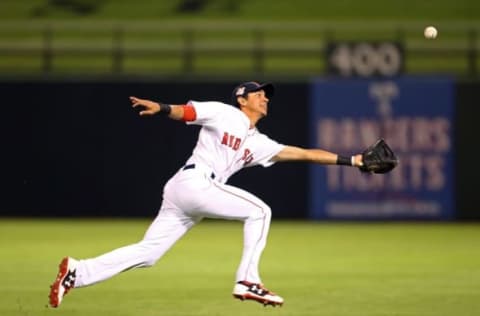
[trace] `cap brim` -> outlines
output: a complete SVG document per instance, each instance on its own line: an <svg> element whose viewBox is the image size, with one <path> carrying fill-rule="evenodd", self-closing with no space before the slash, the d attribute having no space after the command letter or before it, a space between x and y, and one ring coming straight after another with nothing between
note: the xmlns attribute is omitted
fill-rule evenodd
<svg viewBox="0 0 480 316"><path fill-rule="evenodd" d="M255 91L264 90L265 94L268 97L266 98L270 98L274 96L275 89L272 83L266 83L259 86L259 87L252 91Z"/></svg>

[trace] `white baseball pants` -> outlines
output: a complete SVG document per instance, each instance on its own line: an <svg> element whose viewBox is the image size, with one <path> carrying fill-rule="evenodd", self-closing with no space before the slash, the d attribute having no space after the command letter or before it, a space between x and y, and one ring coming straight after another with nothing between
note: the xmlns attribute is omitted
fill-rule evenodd
<svg viewBox="0 0 480 316"><path fill-rule="evenodd" d="M150 267L158 260L191 228L203 218L215 218L233 220L240 220L244 222L244 247L241 261L236 274L236 281L244 280L256 283L261 283L258 268L261 255L266 244L271 218L271 211L269 206L252 194L238 188L215 181L210 176L211 172L200 169L197 164L196 168L185 170L181 169L165 185L162 205L158 214L146 232L144 238L138 243L120 248L94 258L80 260L77 267L75 287L81 287L100 282L129 269L140 267Z"/></svg>

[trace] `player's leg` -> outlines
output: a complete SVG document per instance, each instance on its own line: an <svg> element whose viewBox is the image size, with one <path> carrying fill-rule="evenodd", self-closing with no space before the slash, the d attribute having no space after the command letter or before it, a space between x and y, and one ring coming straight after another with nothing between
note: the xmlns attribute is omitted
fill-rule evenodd
<svg viewBox="0 0 480 316"><path fill-rule="evenodd" d="M259 263L261 255L266 245L271 218L271 208L261 200L252 194L244 190L231 186L212 181L212 185L203 195L203 200L202 211L199 211L203 217L218 218L236 220L240 220L244 222L244 247L240 264L237 271L236 278L236 283L233 294L236 297L242 299L252 299L264 304L279 305L283 304L283 298L264 288L259 273Z"/></svg>
<svg viewBox="0 0 480 316"><path fill-rule="evenodd" d="M168 249L194 225L198 221L193 218L176 209L162 209L157 216L148 229L143 239L138 243L123 247L102 255L95 258L80 260L77 267L77 273L75 287L81 287L90 285L107 279L119 273L133 268L144 267L149 267L155 264L156 261L163 256Z"/></svg>
<svg viewBox="0 0 480 316"><path fill-rule="evenodd" d="M189 216L172 206L168 202L164 201L162 208L157 216L148 229L142 241L131 245L120 248L94 258L82 260L77 260L68 257L63 259L59 267L59 272L57 278L51 288L50 297L50 305L55 308L60 304L63 297L71 288L84 287L110 278L117 274L130 269L138 267L147 267L152 265L180 238L196 223L202 218Z"/></svg>
<svg viewBox="0 0 480 316"><path fill-rule="evenodd" d="M210 180L202 185L194 186L189 184L187 192L190 198L188 201L180 197L186 193L180 190L172 194L172 198L176 205L181 204L182 209L187 210L202 217L225 219L234 220L239 220L244 222L244 248L241 262L237 274L237 281L245 280L249 280L260 284L261 280L258 271L258 263L262 252L266 244L271 218L271 211L269 206L252 194L244 190Z"/></svg>
<svg viewBox="0 0 480 316"><path fill-rule="evenodd" d="M252 194L244 190L231 186L214 183L218 192L214 195L217 196L215 205L206 212L205 216L225 218L226 219L240 220L244 222L243 233L243 244L244 246L241 261L236 274L236 282L246 280L256 283L262 283L259 273L259 261L267 242L271 219L271 210L269 206Z"/></svg>

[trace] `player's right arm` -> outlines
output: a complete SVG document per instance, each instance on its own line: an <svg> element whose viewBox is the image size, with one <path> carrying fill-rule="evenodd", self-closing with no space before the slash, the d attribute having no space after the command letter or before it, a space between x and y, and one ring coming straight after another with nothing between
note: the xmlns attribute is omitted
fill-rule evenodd
<svg viewBox="0 0 480 316"><path fill-rule="evenodd" d="M139 116L151 116L161 114L163 111L170 118L175 120L179 120L190 121L195 120L195 111L192 106L186 105L168 105L146 99L142 99L132 96L131 95L130 99L133 108L142 108L139 112Z"/></svg>
<svg viewBox="0 0 480 316"><path fill-rule="evenodd" d="M130 100L133 108L138 108L140 116L164 115L176 120L180 120L190 124L203 125L212 125L222 119L226 111L240 111L220 102L208 101L206 102L190 101L186 104L177 104L179 105L166 104L145 99L141 99L131 95Z"/></svg>

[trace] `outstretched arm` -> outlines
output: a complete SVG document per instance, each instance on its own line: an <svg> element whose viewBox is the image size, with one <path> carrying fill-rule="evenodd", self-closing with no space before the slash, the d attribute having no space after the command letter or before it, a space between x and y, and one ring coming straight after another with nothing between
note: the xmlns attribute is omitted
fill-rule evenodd
<svg viewBox="0 0 480 316"><path fill-rule="evenodd" d="M276 162L289 161L303 161L329 165L338 164L346 164L346 163L339 163L342 159L338 158L345 158L331 152L319 149L306 149L294 146L287 146L271 159ZM362 165L362 154L358 154L353 156L353 166L357 167ZM351 164L347 160L347 164Z"/></svg>
<svg viewBox="0 0 480 316"><path fill-rule="evenodd" d="M141 111L139 111L139 116L151 116L159 114L163 112L167 115L172 119L179 120L187 120L189 121L194 120L195 113L192 107L187 106L183 105L169 105L156 102L150 100L142 99L132 96L130 96L130 100L133 108L141 108Z"/></svg>

